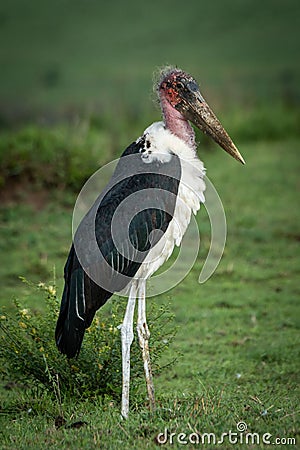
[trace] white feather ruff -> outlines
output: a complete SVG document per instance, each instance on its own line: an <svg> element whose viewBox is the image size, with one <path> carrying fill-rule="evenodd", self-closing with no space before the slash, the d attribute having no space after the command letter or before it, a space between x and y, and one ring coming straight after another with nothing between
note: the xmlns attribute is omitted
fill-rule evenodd
<svg viewBox="0 0 300 450"><path fill-rule="evenodd" d="M143 136L146 140L145 148L141 156L145 163L152 162L156 160L162 163L170 161L172 154L176 154L180 158L181 166L181 174L174 215L164 235L148 254L135 276L136 279L140 278L144 278L148 279L171 255L175 245L179 246L191 219L192 211L195 215L205 200L204 194L205 188L204 178L205 172L204 166L197 156L195 148L188 145L182 140L166 129L163 122L156 122L146 129Z"/></svg>

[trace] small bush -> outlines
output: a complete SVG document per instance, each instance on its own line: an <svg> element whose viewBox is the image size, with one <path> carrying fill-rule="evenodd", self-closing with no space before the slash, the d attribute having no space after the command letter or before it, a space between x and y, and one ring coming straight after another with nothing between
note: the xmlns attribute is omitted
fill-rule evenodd
<svg viewBox="0 0 300 450"><path fill-rule="evenodd" d="M91 326L86 332L81 351L78 359L68 359L59 353L54 342L54 331L59 309L59 301L56 295L55 284L47 285L40 283L36 286L41 292L41 297L45 297L46 305L46 312L42 314L35 313L15 301L15 309L12 315L2 311L0 317L1 332L0 341L0 371L5 378L18 379L27 382L33 387L42 386L53 393L61 395L72 395L89 398L98 395L108 395L114 398L120 398L122 377L121 370L121 352L120 333L117 327L122 322L125 304L123 300L112 302L112 313L107 317L96 316ZM152 364L154 372L162 370L159 360L162 353L168 346L174 335L174 330L171 326L172 318L167 306L159 307L152 301L149 310L149 327L151 331L151 350ZM135 391L144 380L142 358L137 338L132 345L131 366L131 388Z"/></svg>
<svg viewBox="0 0 300 450"><path fill-rule="evenodd" d="M5 186L9 180L22 181L27 180L32 184L45 187L68 187L77 191L93 172L111 158L111 139L107 132L91 127L88 122L84 122L76 127L59 126L48 128L35 125L26 126L17 131L5 131L1 132L0 149L0 188Z"/></svg>

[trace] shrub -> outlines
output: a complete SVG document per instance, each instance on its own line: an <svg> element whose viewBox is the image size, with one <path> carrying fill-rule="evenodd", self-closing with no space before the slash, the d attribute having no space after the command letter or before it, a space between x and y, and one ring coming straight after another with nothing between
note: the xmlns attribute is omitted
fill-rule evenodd
<svg viewBox="0 0 300 450"><path fill-rule="evenodd" d="M17 131L1 131L0 150L0 188L5 186L10 180L26 182L43 187L54 187L79 189L92 173L111 158L111 138L103 129L96 130L89 126L87 121L75 127L59 126L48 128L35 125L28 125Z"/></svg>
<svg viewBox="0 0 300 450"><path fill-rule="evenodd" d="M0 317L1 332L0 341L0 370L3 376L24 381L35 387L42 386L56 395L73 395L88 398L98 395L106 395L120 399L122 376L121 371L121 352L120 333L117 327L122 321L126 299L111 302L111 315L96 316L91 326L87 329L81 351L78 358L69 359L59 353L54 342L54 331L59 309L59 301L56 295L55 282L52 286L39 283L35 288L39 289L46 302L46 310L44 314L35 313L16 301L13 313L9 314L2 310ZM158 373L162 368L159 362L161 354L168 346L174 335L174 327L170 327L173 317L169 312L168 306L158 306L152 301L149 310L149 327L151 331L151 353L153 370ZM132 346L131 365L132 369L131 388L136 391L140 384L144 382L144 376L141 352L136 338Z"/></svg>

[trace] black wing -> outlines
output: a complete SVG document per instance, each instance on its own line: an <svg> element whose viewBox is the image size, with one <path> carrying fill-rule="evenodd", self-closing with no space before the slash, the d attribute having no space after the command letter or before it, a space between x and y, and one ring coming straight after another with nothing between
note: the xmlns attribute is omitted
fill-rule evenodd
<svg viewBox="0 0 300 450"><path fill-rule="evenodd" d="M60 312L56 329L56 342L60 351L71 358L79 353L85 329L90 326L96 311L109 299L112 294L125 288L136 273L150 250L158 241L167 228L173 216L181 172L179 159L173 154L169 162L144 164L139 153L143 143L134 143L127 148L120 159L111 181L79 225L65 268L65 283Z"/></svg>

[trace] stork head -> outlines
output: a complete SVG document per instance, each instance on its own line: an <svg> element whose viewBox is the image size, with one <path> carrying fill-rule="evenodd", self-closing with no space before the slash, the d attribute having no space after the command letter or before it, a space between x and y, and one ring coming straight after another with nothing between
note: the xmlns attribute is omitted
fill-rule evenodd
<svg viewBox="0 0 300 450"><path fill-rule="evenodd" d="M227 152L237 160L244 164L246 163L220 122L214 114L200 92L198 84L190 75L179 69L170 69L164 72L158 86L159 94L170 106L180 113L183 118L190 121L203 132L207 134Z"/></svg>

